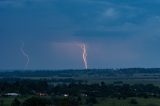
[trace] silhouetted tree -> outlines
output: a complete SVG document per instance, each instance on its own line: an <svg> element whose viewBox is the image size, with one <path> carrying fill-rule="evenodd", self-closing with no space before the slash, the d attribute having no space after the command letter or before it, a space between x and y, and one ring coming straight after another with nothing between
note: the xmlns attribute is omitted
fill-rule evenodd
<svg viewBox="0 0 160 106"><path fill-rule="evenodd" d="M21 103L16 97L12 102L11 106L20 106L21 104Z"/></svg>

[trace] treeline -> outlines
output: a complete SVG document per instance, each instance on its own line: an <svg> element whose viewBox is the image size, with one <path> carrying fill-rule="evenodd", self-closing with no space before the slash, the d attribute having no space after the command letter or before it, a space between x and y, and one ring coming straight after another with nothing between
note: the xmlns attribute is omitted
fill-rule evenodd
<svg viewBox="0 0 160 106"><path fill-rule="evenodd" d="M62 97L64 98L56 97L38 97L34 96L32 97L31 97L27 99L24 101L20 101L20 100L16 98L12 101L11 106L94 106L92 105L98 103L97 99L95 97L93 98L89 97L85 98L77 97ZM0 104L1 106L5 106L3 102L2 104Z"/></svg>
<svg viewBox="0 0 160 106"><path fill-rule="evenodd" d="M44 93L48 95L53 95L58 96L56 95L61 95L61 96L65 94L72 96L77 96L84 95L96 97L115 97L119 98L136 97L158 97L159 99L160 95L160 87L156 86L155 86L152 84L146 84L148 85L140 84L132 84L134 85L120 83L108 84L106 84L103 82L95 84L87 84L87 82L80 82L82 81L77 82L73 82L66 84L67 83L57 84L50 84L46 81L48 80L17 80L13 81L7 80L9 81L1 80L0 81L0 93L3 97L3 94L10 92L13 92L18 93L22 95L34 95L38 93Z"/></svg>
<svg viewBox="0 0 160 106"><path fill-rule="evenodd" d="M146 98L151 97L160 97L160 88L151 84L144 85L142 84L136 84L132 85L126 84L119 85L111 84L107 85L103 82L100 84L76 84L72 83L68 85L64 84L60 85L56 85L56 86L52 88L50 93L54 93L56 95L68 94L72 96L78 96L82 94L86 94L87 96L98 97L111 97L116 98L114 97L120 98L118 99L124 98L124 99L128 97L142 97Z"/></svg>
<svg viewBox="0 0 160 106"><path fill-rule="evenodd" d="M20 70L11 70L13 71L1 70L0 73L0 77L50 77L54 76L65 77L69 77L82 75L86 74L84 75L97 75L95 74L102 75L107 75L109 76L117 74L129 74L146 73L160 73L160 68L127 68L123 69L96 69L80 70L22 70L24 71Z"/></svg>

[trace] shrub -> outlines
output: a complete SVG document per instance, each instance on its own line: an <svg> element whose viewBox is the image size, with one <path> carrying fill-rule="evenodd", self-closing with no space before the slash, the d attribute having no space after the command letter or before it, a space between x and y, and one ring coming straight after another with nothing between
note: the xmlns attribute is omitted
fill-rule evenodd
<svg viewBox="0 0 160 106"><path fill-rule="evenodd" d="M138 104L137 100L135 99L131 99L130 102L130 104Z"/></svg>

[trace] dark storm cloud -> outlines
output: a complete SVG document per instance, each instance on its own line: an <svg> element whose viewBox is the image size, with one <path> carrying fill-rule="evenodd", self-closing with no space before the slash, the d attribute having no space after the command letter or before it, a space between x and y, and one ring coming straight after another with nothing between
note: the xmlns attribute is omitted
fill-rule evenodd
<svg viewBox="0 0 160 106"><path fill-rule="evenodd" d="M82 68L81 52L80 48L76 46L75 47L76 43L81 43L85 42L87 46L88 50L88 59L90 68L95 68L99 67L103 68L110 67L159 67L158 63L160 50L158 46L160 38L159 32L160 22L160 0L119 0L121 1L113 0L0 0L0 50L3 52L0 52L0 58L2 59L0 62L0 68L5 69L23 68L24 59L21 53L19 52L20 42L22 39L25 43L25 47L27 52L30 56L31 60L29 67L30 69L45 68L55 69L72 68Z"/></svg>

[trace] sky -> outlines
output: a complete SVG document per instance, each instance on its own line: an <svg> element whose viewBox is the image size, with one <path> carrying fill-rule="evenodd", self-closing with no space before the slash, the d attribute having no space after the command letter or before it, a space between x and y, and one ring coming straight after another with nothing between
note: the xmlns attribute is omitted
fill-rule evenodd
<svg viewBox="0 0 160 106"><path fill-rule="evenodd" d="M86 44L88 68L134 68L147 68L160 67L160 10L160 0L0 0L0 69L4 70L21 69L51 69L55 70L68 69L85 69L82 58L82 50L79 44ZM22 47L30 60L26 68L25 66L28 60L22 51Z"/></svg>

